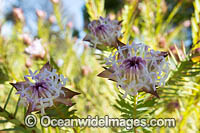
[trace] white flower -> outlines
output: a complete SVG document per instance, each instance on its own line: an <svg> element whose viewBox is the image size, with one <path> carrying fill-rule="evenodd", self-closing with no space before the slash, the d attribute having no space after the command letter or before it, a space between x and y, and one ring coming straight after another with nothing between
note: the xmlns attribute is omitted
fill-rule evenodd
<svg viewBox="0 0 200 133"><path fill-rule="evenodd" d="M30 70L29 71L30 75L25 75L24 77L26 81L22 82L18 82L14 84L12 82L11 85L12 85L17 89L17 93L15 94L20 94L21 99L20 102L25 104L29 106L28 109L27 113L29 113L35 111L41 111L42 114L45 114L45 108L53 106L55 101L56 102L63 103L67 105L71 105L69 99L73 97L74 95L78 95L80 93L74 92L64 87L66 83L67 79L62 75L60 75L56 74L56 69L52 69L49 64L47 62L39 72L38 74L36 70L34 73Z"/></svg>
<svg viewBox="0 0 200 133"><path fill-rule="evenodd" d="M102 49L100 48L105 48L105 46L117 47L119 42L118 39L118 38L122 36L121 31L121 21L113 20L108 19L110 18L106 18L100 17L99 20L95 20L91 22L88 26L89 29L91 33L87 34L85 38L82 40L87 41L88 41L93 44L95 48L97 44L98 45L97 48Z"/></svg>
<svg viewBox="0 0 200 133"><path fill-rule="evenodd" d="M169 71L169 65L165 58L168 54L165 52L155 51L146 45L140 43L138 44L133 43L132 46L128 44L122 47L118 47L118 50L110 55L109 59L107 59L107 64L110 64L110 68L104 71L98 75L98 76L111 79L112 80L116 82L118 86L125 90L124 98L128 94L132 95L136 95L138 91L144 91L148 93L150 93L158 97L159 97L156 91L156 87L159 86L165 85L165 80L167 79Z"/></svg>
<svg viewBox="0 0 200 133"><path fill-rule="evenodd" d="M29 45L26 49L25 47L25 51L28 55L29 54L34 57L38 57L43 58L45 55L45 50L41 43L41 40L37 39L35 40L30 44L32 45Z"/></svg>

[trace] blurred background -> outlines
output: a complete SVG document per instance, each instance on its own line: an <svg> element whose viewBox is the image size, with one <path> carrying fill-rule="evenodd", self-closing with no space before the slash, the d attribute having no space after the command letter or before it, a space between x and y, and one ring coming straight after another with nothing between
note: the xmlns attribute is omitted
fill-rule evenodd
<svg viewBox="0 0 200 133"><path fill-rule="evenodd" d="M93 20L97 19L101 16L119 20L123 20L122 27L122 32L124 35L120 40L125 43L134 41L144 43L157 50L167 51L171 53L171 57L176 61L173 67L175 72L179 73L178 64L186 63L185 60L189 58L188 55L200 38L200 24L199 20L200 8L200 0L104 0L25 0L0 0L0 95L0 106L4 106L6 100L11 88L10 82L24 81L23 76L28 74L28 69L35 70L39 69L45 62L50 61L57 70L69 79L67 87L73 90L81 93L81 95L74 98L76 105L72 107L77 110L75 114L79 117L84 118L88 115L94 116L98 115L101 117L108 115L111 117L120 117L122 112L113 105L117 104L116 99L118 99L119 91L113 82L95 76L103 70L103 51L98 52L89 47L89 43L81 41L88 32L88 24ZM161 100L158 112L151 116L158 118L163 117L176 118L180 125L173 129L157 128L140 132L200 132L200 127L199 123L200 115L196 116L199 112L199 110L190 114L185 110L190 110L194 108L199 109L199 101L195 104L188 103L192 99L182 100L181 98L190 97L197 94L198 91L187 90L189 82L176 86L177 91L166 100ZM92 132L117 132L121 130L117 128L85 128L81 130L86 133ZM14 112L18 97L13 90L7 109L8 112ZM194 82L195 86L189 87L199 89L199 84L200 80L199 75L192 75L191 78L187 77L187 81ZM23 121L24 108L21 105L15 118ZM0 129L13 127L13 123L1 122ZM60 132L73 132L73 129L64 129ZM200 53L200 50L195 47L194 52ZM187 71L187 68L183 69L181 67L180 71ZM178 83L173 82L173 88ZM1 121L6 119L0 116ZM188 105L195 105L188 108ZM56 131L53 127L51 131ZM171 77L180 79L180 77ZM187 115L185 119L184 114Z"/></svg>

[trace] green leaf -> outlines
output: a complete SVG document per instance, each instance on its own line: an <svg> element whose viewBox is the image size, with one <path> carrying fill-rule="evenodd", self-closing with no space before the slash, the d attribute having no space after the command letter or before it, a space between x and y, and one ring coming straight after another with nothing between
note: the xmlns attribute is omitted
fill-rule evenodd
<svg viewBox="0 0 200 133"><path fill-rule="evenodd" d="M61 118L65 119L66 118L72 118L76 117L75 114L76 110L72 109L71 108L71 107L76 104L74 104L71 106L67 106L63 104L59 104L59 105L45 109L46 115L48 115L50 117L55 118L59 118L57 119Z"/></svg>
<svg viewBox="0 0 200 133"><path fill-rule="evenodd" d="M4 65L6 64L0 63L0 84L6 83L4 82L9 80L9 76L8 73L9 73L7 67Z"/></svg>

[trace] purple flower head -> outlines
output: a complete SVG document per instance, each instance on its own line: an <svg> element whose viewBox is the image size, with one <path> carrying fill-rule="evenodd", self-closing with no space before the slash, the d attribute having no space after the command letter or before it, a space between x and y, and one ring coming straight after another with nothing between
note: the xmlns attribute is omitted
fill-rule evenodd
<svg viewBox="0 0 200 133"><path fill-rule="evenodd" d="M117 51L111 54L107 60L107 64L109 64L109 68L107 68L97 76L108 78L116 82L117 82L117 86L125 90L125 92L124 96L125 98L128 94L132 95L136 95L139 91L144 91L148 93L150 93L158 97L159 97L156 91L156 86L161 86L165 84L165 81L168 76L169 68L168 63L165 58L168 54L165 52L155 51L151 49L146 45L142 44L136 44L134 43L131 45L128 44L122 47L118 47Z"/></svg>
<svg viewBox="0 0 200 133"><path fill-rule="evenodd" d="M89 29L91 33L87 34L85 38L84 37L84 41L88 41L96 46L97 45L101 45L103 44L104 46L117 47L118 45L118 38L122 36L121 31L121 20L120 22L116 20L111 20L108 18L106 18L100 17L99 20L95 20L91 22L88 26Z"/></svg>
<svg viewBox="0 0 200 133"><path fill-rule="evenodd" d="M121 65L122 66L120 66L123 70L124 68L127 74L130 73L135 74L139 71L142 70L146 63L145 60L144 60L140 57L135 56L124 60Z"/></svg>
<svg viewBox="0 0 200 133"><path fill-rule="evenodd" d="M28 108L27 114L34 111L41 111L41 114L45 114L45 109L52 106L56 103L62 103L66 105L71 105L71 100L70 100L74 95L78 95L80 93L74 92L64 87L66 83L67 79L62 75L60 75L56 74L56 69L52 69L49 64L47 62L39 72L38 74L36 70L34 73L30 70L29 71L30 75L25 75L24 78L26 81L14 83L10 84L15 87L17 89L17 93L15 94L19 94L21 99L20 98L20 102L24 104L24 105L29 107Z"/></svg>

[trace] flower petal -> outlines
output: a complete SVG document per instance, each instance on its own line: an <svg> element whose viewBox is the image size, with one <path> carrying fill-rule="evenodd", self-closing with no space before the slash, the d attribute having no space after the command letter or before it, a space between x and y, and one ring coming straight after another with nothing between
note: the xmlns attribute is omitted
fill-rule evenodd
<svg viewBox="0 0 200 133"><path fill-rule="evenodd" d="M26 116L32 112L39 111L41 110L39 109L34 108L33 110L33 105L30 103L29 102L28 108L26 114Z"/></svg>
<svg viewBox="0 0 200 133"><path fill-rule="evenodd" d="M80 93L69 90L68 88L62 87L62 89L65 93L65 96L61 95L60 97L67 98L71 98L75 96L75 95L79 95Z"/></svg>
<svg viewBox="0 0 200 133"><path fill-rule="evenodd" d="M43 72L46 68L49 72L50 71L52 70L52 67L51 67L49 62L48 62L41 68L39 73Z"/></svg>
<svg viewBox="0 0 200 133"><path fill-rule="evenodd" d="M15 87L18 92L21 88L27 88L29 86L29 82L25 81L21 82L13 83L9 83L14 87Z"/></svg>
<svg viewBox="0 0 200 133"><path fill-rule="evenodd" d="M107 69L103 71L96 76L98 76L104 78L108 78L108 79L113 81L117 81L115 76L113 76L114 70L113 72L112 68L105 68L103 69Z"/></svg>
<svg viewBox="0 0 200 133"><path fill-rule="evenodd" d="M87 34L83 39L83 41L86 41L91 42L91 38L92 39L90 35L91 34Z"/></svg>

